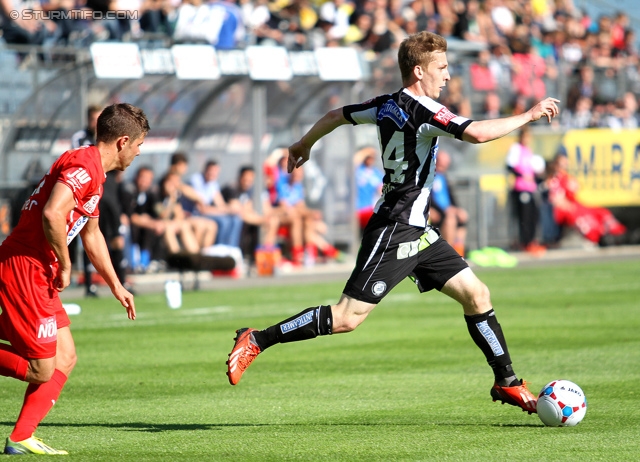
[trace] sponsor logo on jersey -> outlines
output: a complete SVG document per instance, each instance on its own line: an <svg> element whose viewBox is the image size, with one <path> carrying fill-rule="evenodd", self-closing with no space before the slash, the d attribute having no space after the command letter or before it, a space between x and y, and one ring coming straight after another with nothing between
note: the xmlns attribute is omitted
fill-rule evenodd
<svg viewBox="0 0 640 462"><path fill-rule="evenodd" d="M74 192L79 189L85 184L92 180L88 173L84 168L81 167L73 172L67 174L67 184L72 187Z"/></svg>
<svg viewBox="0 0 640 462"><path fill-rule="evenodd" d="M313 320L313 310L302 315L297 318L291 321L281 325L281 330L283 334L297 329L311 323Z"/></svg>
<svg viewBox="0 0 640 462"><path fill-rule="evenodd" d="M36 326L37 330L37 343L48 343L53 342L57 340L57 324L55 315L50 317L38 319Z"/></svg>
<svg viewBox="0 0 640 462"><path fill-rule="evenodd" d="M88 221L88 217L83 215L78 218L78 219L73 225L73 226L67 235L67 246L81 230L87 222Z"/></svg>
<svg viewBox="0 0 640 462"><path fill-rule="evenodd" d="M100 199L100 195L93 195L90 200L83 205L83 207L89 214L93 213Z"/></svg>
<svg viewBox="0 0 640 462"><path fill-rule="evenodd" d="M488 342L495 356L500 356L504 354L504 352L501 345L492 329L488 325L488 321L482 321L482 322L475 324L482 335Z"/></svg>
<svg viewBox="0 0 640 462"><path fill-rule="evenodd" d="M373 294L378 297L382 295L386 290L387 286L385 282L383 281L378 281L373 284L372 289L371 289Z"/></svg>
<svg viewBox="0 0 640 462"><path fill-rule="evenodd" d="M434 117L434 119L446 126L447 126L452 119L456 117L457 116L447 109L448 108L443 107Z"/></svg>
<svg viewBox="0 0 640 462"><path fill-rule="evenodd" d="M395 101L389 100L381 107L376 118L381 121L385 117L390 119L401 129L402 129L410 117L397 105Z"/></svg>

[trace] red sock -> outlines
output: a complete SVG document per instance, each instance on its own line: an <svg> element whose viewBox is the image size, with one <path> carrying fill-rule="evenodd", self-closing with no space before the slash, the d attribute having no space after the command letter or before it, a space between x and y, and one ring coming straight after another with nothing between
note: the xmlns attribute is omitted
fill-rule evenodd
<svg viewBox="0 0 640 462"><path fill-rule="evenodd" d="M28 368L28 361L20 356L12 346L0 343L0 375L13 378L23 381L25 381Z"/></svg>
<svg viewBox="0 0 640 462"><path fill-rule="evenodd" d="M56 369L52 377L48 382L41 384L30 384L26 390L23 406L13 431L9 438L13 441L17 442L31 437L34 433L38 425L44 418L53 406L66 382L67 376L60 371Z"/></svg>
<svg viewBox="0 0 640 462"><path fill-rule="evenodd" d="M303 247L299 246L296 246L292 248L292 259L294 263L298 264L302 264L304 257L304 251Z"/></svg>

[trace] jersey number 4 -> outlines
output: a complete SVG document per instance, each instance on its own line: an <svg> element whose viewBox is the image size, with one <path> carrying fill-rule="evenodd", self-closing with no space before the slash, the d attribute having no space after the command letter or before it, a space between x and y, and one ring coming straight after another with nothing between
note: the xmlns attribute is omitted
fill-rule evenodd
<svg viewBox="0 0 640 462"><path fill-rule="evenodd" d="M388 142L384 149L382 157L385 170L391 170L390 179L390 183L395 183L400 184L404 183L405 177L404 172L408 167L408 161L404 160L404 133L402 132L396 131Z"/></svg>

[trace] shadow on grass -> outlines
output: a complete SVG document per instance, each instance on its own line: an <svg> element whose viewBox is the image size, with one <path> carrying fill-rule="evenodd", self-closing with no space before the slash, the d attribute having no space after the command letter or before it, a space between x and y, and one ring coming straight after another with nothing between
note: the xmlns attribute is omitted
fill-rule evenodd
<svg viewBox="0 0 640 462"><path fill-rule="evenodd" d="M542 424L489 424L467 423L456 423L436 422L427 424L397 423L283 423L232 423L210 424L164 424L137 422L130 422L126 423L41 423L38 427L57 427L84 428L99 427L104 428L119 429L123 431L133 431L154 433L180 431L202 431L237 427L241 428L262 427L339 427L343 426L362 427L390 426L395 427L401 426L414 427L418 426L447 427L460 427L469 426L478 427L487 426L491 427L534 428L539 428ZM0 422L0 425L13 426L15 422Z"/></svg>

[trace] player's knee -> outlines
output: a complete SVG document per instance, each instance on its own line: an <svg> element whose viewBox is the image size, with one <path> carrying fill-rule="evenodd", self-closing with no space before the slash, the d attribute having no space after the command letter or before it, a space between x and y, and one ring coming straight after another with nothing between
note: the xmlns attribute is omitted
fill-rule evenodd
<svg viewBox="0 0 640 462"><path fill-rule="evenodd" d="M68 376L75 366L77 362L77 356L75 350L70 352L60 353L57 355L57 359L56 368Z"/></svg>
<svg viewBox="0 0 640 462"><path fill-rule="evenodd" d="M477 312L482 312L486 311L491 308L490 292L487 286L484 283L480 282L474 287L473 298L473 303L476 308Z"/></svg>

